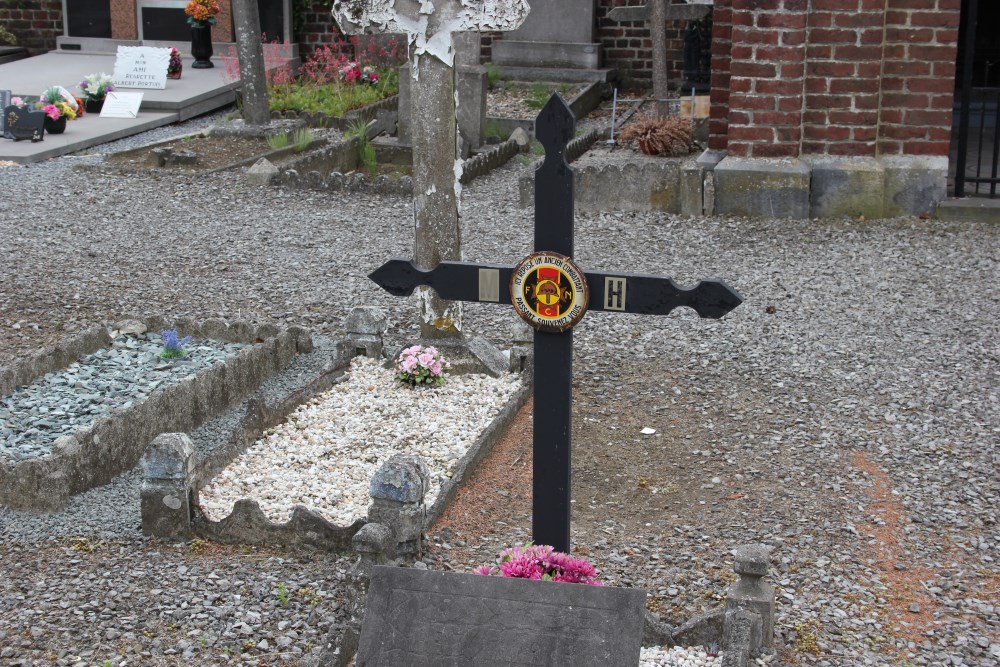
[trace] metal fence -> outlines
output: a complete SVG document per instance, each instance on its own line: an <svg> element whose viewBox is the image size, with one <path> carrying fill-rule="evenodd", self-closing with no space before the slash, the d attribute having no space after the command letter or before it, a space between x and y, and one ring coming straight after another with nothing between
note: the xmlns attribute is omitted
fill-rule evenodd
<svg viewBox="0 0 1000 667"><path fill-rule="evenodd" d="M965 0L963 4L959 60L960 74L956 93L955 134L952 146L951 163L954 167L952 177L954 197L987 196L995 199L1000 179L998 175L998 161L1000 150L1000 87L974 87L974 72L976 68L976 37L979 29L988 27L978 25L979 0ZM989 82L988 67L991 63L987 63L987 73L983 78L985 82Z"/></svg>

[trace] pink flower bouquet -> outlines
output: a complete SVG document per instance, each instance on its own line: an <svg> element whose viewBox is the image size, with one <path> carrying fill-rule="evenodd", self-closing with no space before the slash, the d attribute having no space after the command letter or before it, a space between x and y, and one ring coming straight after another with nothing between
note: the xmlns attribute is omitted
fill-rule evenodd
<svg viewBox="0 0 1000 667"><path fill-rule="evenodd" d="M603 583L597 578L597 570L583 558L576 558L566 553L554 551L553 547L542 545L529 545L523 548L518 546L504 550L498 560L498 566L483 565L475 570L476 574L559 582L576 583L599 586Z"/></svg>

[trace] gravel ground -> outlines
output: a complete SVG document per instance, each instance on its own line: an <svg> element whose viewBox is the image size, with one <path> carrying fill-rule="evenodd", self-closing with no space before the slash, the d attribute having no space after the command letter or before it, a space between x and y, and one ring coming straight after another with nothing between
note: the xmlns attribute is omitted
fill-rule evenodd
<svg viewBox="0 0 1000 667"><path fill-rule="evenodd" d="M575 331L578 460L577 493L574 541L614 582L641 586L652 592L652 608L671 621L717 604L731 576L731 547L756 540L774 546L781 665L1000 665L1000 568L998 557L1000 386L1000 226L905 219L869 222L696 219L657 214L578 214L576 260L582 267L671 275L685 286L704 276L722 276L748 299L723 321L701 321L686 311L662 319L591 312ZM413 251L410 200L356 193L318 193L250 188L235 174L169 178L76 173L72 165L101 159L92 155L0 169L0 364L86 326L144 312L303 325L317 333L336 335L349 309L362 303L387 309L394 340L405 343L416 330L413 302L385 295L364 277L387 258ZM119 521L120 504L78 502L78 531L66 533L66 516L32 518L34 531L14 530L26 516L0 512L0 662L6 665L101 664L129 665L299 664L342 603L343 559L304 552L151 543L139 536L135 521ZM531 251L531 213L516 207L516 162L463 188L465 257L478 262L515 262ZM511 496L491 515L469 510L490 540L434 547L428 562L456 568L525 537L523 506ZM468 305L465 327L503 342L516 316L508 308ZM659 479L629 477L633 461L659 468ZM163 137L158 134L115 143L122 147ZM639 437L638 426L657 427L658 435Z"/></svg>

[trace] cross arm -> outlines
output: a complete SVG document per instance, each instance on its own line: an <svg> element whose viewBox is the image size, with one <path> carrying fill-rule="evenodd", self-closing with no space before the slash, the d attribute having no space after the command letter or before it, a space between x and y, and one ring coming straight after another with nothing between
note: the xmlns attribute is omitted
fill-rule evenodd
<svg viewBox="0 0 1000 667"><path fill-rule="evenodd" d="M743 297L723 281L716 279L703 280L690 289L681 289L671 278L632 274L615 274L599 272L585 272L590 294L588 310L660 315L667 315L675 308L685 306L692 308L703 318L720 318L742 303ZM417 286L428 285L444 300L510 304L509 284L514 267L469 264L458 262L443 262L433 269L427 270L419 268L408 259L391 259L368 277L394 296L409 296Z"/></svg>
<svg viewBox="0 0 1000 667"><path fill-rule="evenodd" d="M667 315L677 307L686 306L695 310L701 318L719 319L742 303L743 297L721 279L706 279L689 289L681 289L671 278L645 275L586 272L591 297L587 310L624 312L636 314Z"/></svg>

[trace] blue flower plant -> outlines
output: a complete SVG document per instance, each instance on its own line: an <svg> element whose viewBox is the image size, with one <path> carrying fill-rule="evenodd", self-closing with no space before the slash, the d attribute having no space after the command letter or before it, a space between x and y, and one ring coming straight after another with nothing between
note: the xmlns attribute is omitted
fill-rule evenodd
<svg viewBox="0 0 1000 667"><path fill-rule="evenodd" d="M187 336L179 340L177 330L163 330L161 333L163 344L163 349L160 353L160 357L164 359L171 359L186 357L186 352L183 348L192 340L192 336Z"/></svg>

